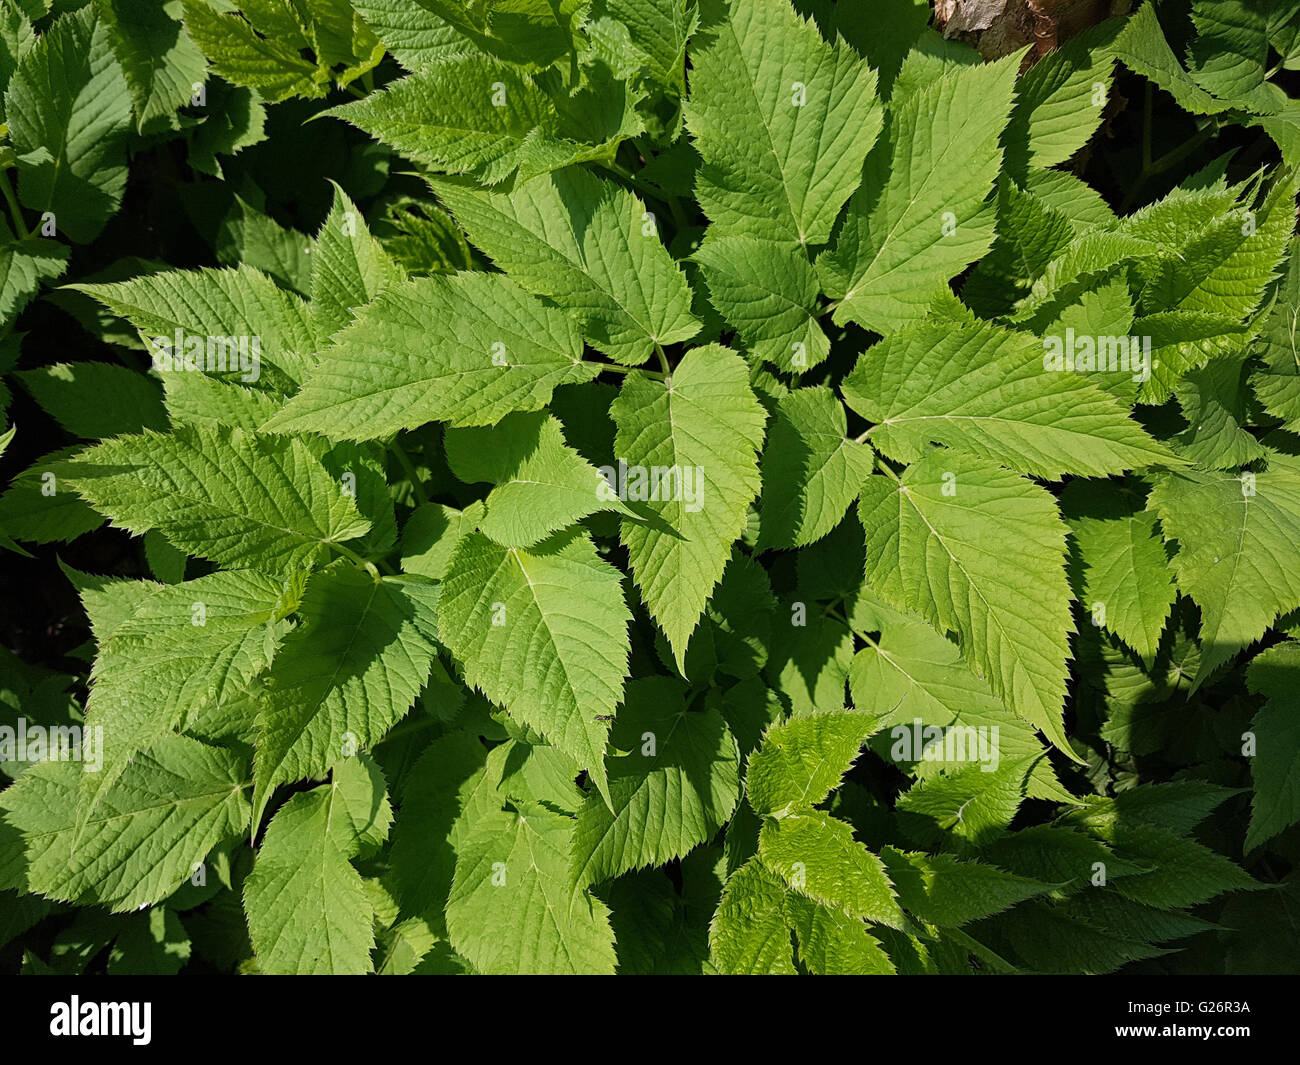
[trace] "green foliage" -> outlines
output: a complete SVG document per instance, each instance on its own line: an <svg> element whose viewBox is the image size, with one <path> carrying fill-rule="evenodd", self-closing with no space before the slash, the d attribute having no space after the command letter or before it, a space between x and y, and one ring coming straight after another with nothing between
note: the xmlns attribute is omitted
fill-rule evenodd
<svg viewBox="0 0 1300 1065"><path fill-rule="evenodd" d="M1300 246L1294 233L1300 169L1300 4L1146 2L1029 59L1023 50L991 60L935 33L917 0L76 0L0 6L0 176L9 217L0 226L0 551L16 575L0 668L0 972L523 973L1155 973L1295 970L1291 925L1300 859Z"/></svg>

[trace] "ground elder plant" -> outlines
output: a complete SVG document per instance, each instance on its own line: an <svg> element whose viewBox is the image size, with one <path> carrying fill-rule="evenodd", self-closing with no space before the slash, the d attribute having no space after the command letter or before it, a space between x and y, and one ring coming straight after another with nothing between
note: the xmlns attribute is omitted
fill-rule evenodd
<svg viewBox="0 0 1300 1065"><path fill-rule="evenodd" d="M0 661L0 968L31 973L504 974L1250 973L1296 970L1300 897L1300 260L1295 237L1300 138L1300 2L1149 2L1044 47L992 55L931 29L930 6L910 0L93 0L4 0L1 13L0 269L6 649Z"/></svg>

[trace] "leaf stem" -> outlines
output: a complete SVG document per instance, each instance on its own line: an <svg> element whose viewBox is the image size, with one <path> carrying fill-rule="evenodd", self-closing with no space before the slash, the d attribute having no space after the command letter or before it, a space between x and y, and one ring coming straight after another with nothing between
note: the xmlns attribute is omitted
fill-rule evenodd
<svg viewBox="0 0 1300 1065"><path fill-rule="evenodd" d="M839 605L838 602L826 608L823 612L823 616L832 620L839 621L848 629L852 632L854 631L850 622L847 616L843 610L837 609Z"/></svg>
<svg viewBox="0 0 1300 1065"><path fill-rule="evenodd" d="M888 465L884 459L877 453L875 457L877 469L886 474L897 483L901 485L901 481L897 474Z"/></svg>
<svg viewBox="0 0 1300 1065"><path fill-rule="evenodd" d="M1154 160L1149 159L1149 144L1144 136L1144 158L1143 167L1120 206L1119 213L1126 214L1137 201L1139 195L1150 178L1157 176L1174 166L1193 153L1220 130L1219 120L1211 120L1199 129L1197 133Z"/></svg>
<svg viewBox="0 0 1300 1065"><path fill-rule="evenodd" d="M657 193L649 191L642 182L638 187L645 189L646 194L660 200L668 206L672 215L674 223L678 232L688 228L691 223L683 207L680 198L663 191ZM640 156L643 162L647 164L656 157L640 138L632 138L631 143Z"/></svg>
<svg viewBox="0 0 1300 1065"><path fill-rule="evenodd" d="M369 572L377 582L380 578L380 571L376 563L365 558L342 543L331 542L330 546L342 556L353 562L359 567ZM393 571L387 565L380 563L388 574L392 575Z"/></svg>
<svg viewBox="0 0 1300 1065"><path fill-rule="evenodd" d="M14 223L19 238L24 240L31 236L23 220L21 210L10 184L7 171L0 173L0 186L2 190Z"/></svg>
<svg viewBox="0 0 1300 1065"><path fill-rule="evenodd" d="M623 180L646 199L652 199L667 206L679 231L689 224L681 204L673 197L648 185L634 172L612 160L594 160L595 164Z"/></svg>
<svg viewBox="0 0 1300 1065"><path fill-rule="evenodd" d="M671 369L662 345L656 342L654 346L656 355L659 361L664 379L668 379L671 375Z"/></svg>
<svg viewBox="0 0 1300 1065"><path fill-rule="evenodd" d="M419 504L425 504L429 502L428 498L416 468L402 446L394 439L389 446L390 453L395 457L410 481L416 499Z"/></svg>
<svg viewBox="0 0 1300 1065"><path fill-rule="evenodd" d="M607 371L625 375L635 372L641 373L649 377L659 380L665 379L665 375L657 371L644 369L640 367L628 367L612 363L589 363L598 367L602 372Z"/></svg>
<svg viewBox="0 0 1300 1065"><path fill-rule="evenodd" d="M606 160L595 160L596 164L622 179L630 184L639 187L640 183L637 175L627 168L612 159Z"/></svg>

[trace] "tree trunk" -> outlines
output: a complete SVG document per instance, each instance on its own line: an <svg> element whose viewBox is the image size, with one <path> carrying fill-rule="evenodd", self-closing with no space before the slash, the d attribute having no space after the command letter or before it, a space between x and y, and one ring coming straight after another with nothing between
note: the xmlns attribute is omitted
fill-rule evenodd
<svg viewBox="0 0 1300 1065"><path fill-rule="evenodd" d="M1026 67L1075 35L1113 15L1127 14L1133 6L1131 0L934 0L935 24L945 37L960 39L975 46L987 60L1006 55L1028 44L1034 46L1026 58Z"/></svg>

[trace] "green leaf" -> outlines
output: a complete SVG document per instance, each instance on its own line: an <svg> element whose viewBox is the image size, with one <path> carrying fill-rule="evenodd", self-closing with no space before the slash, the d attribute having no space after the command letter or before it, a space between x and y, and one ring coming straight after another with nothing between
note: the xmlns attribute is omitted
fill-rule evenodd
<svg viewBox="0 0 1300 1065"><path fill-rule="evenodd" d="M1190 427L1177 438L1176 448L1180 454L1204 466L1220 469L1234 469L1266 456L1266 450L1245 427L1256 418L1246 385L1246 355L1240 354L1234 357L1215 359L1200 369L1189 372L1173 389Z"/></svg>
<svg viewBox="0 0 1300 1065"><path fill-rule="evenodd" d="M452 884L457 850L465 835L465 826L457 820L462 809L468 809L487 789L483 771L490 753L477 736L463 731L446 734L431 742L411 769L402 791L389 854L390 875L386 880L405 913L427 913L442 927L442 911Z"/></svg>
<svg viewBox="0 0 1300 1065"><path fill-rule="evenodd" d="M903 852L893 847L885 847L880 854L904 908L922 920L943 927L958 927L1003 911L1026 899L1050 890L1050 885L1014 875L984 863L959 860L947 854L929 855Z"/></svg>
<svg viewBox="0 0 1300 1065"><path fill-rule="evenodd" d="M1067 338L1072 328L1075 336L1116 337L1129 336L1134 319L1132 299L1124 280L1113 280L1080 294L1075 302L1061 309L1055 321L1046 324L1045 335ZM1142 382L1134 380L1133 370L1109 370L1109 357L1106 371L1095 370L1095 383L1128 405L1135 403Z"/></svg>
<svg viewBox="0 0 1300 1065"><path fill-rule="evenodd" d="M1300 351L1297 347L1297 332L1300 327L1300 242L1293 240L1290 246L1286 271L1279 283L1275 301L1261 324L1260 335L1256 345L1262 364L1252 375L1251 380L1256 396L1267 412L1283 420L1283 428L1294 431L1300 427Z"/></svg>
<svg viewBox="0 0 1300 1065"><path fill-rule="evenodd" d="M1176 590L1154 515L1143 512L1132 512L1111 517L1085 517L1071 523L1082 564L1079 599L1098 624L1111 630L1148 662L1154 660Z"/></svg>
<svg viewBox="0 0 1300 1065"><path fill-rule="evenodd" d="M965 844L981 849L1004 835L1026 796L1031 761L1003 761L998 750L998 739L989 733L981 751L981 736L949 732L931 753L958 764L947 773L926 776L899 798L896 804L896 814L910 837L922 845L934 846L949 838ZM959 742L967 746L965 752L956 746ZM988 758L989 748L997 759ZM953 744L950 758L947 744Z"/></svg>
<svg viewBox="0 0 1300 1065"><path fill-rule="evenodd" d="M562 533L529 551L497 545L478 532L466 536L457 547L443 583L439 609L440 638L463 665L466 680L577 761L609 799L604 762L609 718L622 698L623 683L628 673L628 612L617 571L597 556L594 545L581 532Z"/></svg>
<svg viewBox="0 0 1300 1065"><path fill-rule="evenodd" d="M490 425L511 411L541 409L558 385L592 380L599 368L582 362L582 344L576 328L566 316L530 296L503 275L465 272L448 277L418 278L392 286L359 312L355 322L336 336L311 373L305 386L265 427L271 431L316 431L338 439L373 439L442 419L456 425ZM443 322L443 328L431 335L430 321Z"/></svg>
<svg viewBox="0 0 1300 1065"><path fill-rule="evenodd" d="M972 669L955 644L939 634L918 615L895 610L866 586L857 593L850 618L853 631L867 643L854 657L847 677L853 701L859 711L888 718L894 725L875 739L873 749L899 766L924 780L950 770L947 762L916 757L928 744L928 728L937 728L944 736L951 729L983 728L991 738L991 771L1002 760L1034 763L1025 788L1029 796L1057 801L1073 801L1042 756L1045 749L1033 728L1007 710L992 693L988 683ZM970 761L978 757L978 733L963 732ZM899 744L904 737L911 741L904 747Z"/></svg>
<svg viewBox="0 0 1300 1065"><path fill-rule="evenodd" d="M1281 89L1266 82L1269 54L1267 35L1268 13L1273 4L1250 0L1217 0L1213 3L1198 0L1193 3L1192 20L1198 34L1187 50L1193 79L1203 88L1220 98L1262 113L1278 110L1289 102Z"/></svg>
<svg viewBox="0 0 1300 1065"><path fill-rule="evenodd" d="M1151 867L1125 861L1119 858L1103 844L1072 828L1055 825L1035 825L1007 834L983 852L985 858L1019 875L1084 889L1090 884L1099 886L1097 874L1101 873L1105 881L1146 871Z"/></svg>
<svg viewBox="0 0 1300 1065"><path fill-rule="evenodd" d="M283 288L302 294L308 293L311 268L311 241L304 233L284 227L237 196L235 205L222 220L216 239L215 249L219 263L229 266L247 265L267 273Z"/></svg>
<svg viewBox="0 0 1300 1065"><path fill-rule="evenodd" d="M990 251L973 269L961 289L962 300L982 317L992 318L1009 314L1018 300L1028 295L1054 259L1068 250L1080 227L1063 211L1052 206L1043 198L1020 187L1012 178L1004 176L1000 183L998 202L997 237ZM1121 286L1126 300L1128 288ZM1123 331L1111 335L1127 335ZM1132 317L1130 304L1129 323Z"/></svg>
<svg viewBox="0 0 1300 1065"><path fill-rule="evenodd" d="M1187 835L1216 808L1236 792L1231 789L1200 780L1179 780L1170 782L1145 784L1141 787L1119 792L1114 799L1089 797L1080 808L1066 814L1064 819L1070 823L1082 825L1102 839L1115 842L1119 831L1129 826L1142 825L1158 827L1178 835Z"/></svg>
<svg viewBox="0 0 1300 1065"><path fill-rule="evenodd" d="M301 624L285 638L264 683L265 693L259 698L257 751L255 759L255 815L259 820L275 784L319 776L358 748L370 748L406 713L428 678L435 650L435 596L433 587L414 578L377 579L342 560L310 580L297 612Z"/></svg>
<svg viewBox="0 0 1300 1065"><path fill-rule="evenodd" d="M1135 335L1151 338L1152 354L1152 376L1139 387L1138 400L1146 404L1157 404L1167 400L1184 375L1211 360L1233 356L1249 338L1246 330L1234 317L1200 312L1173 311L1141 316L1134 320L1132 328Z"/></svg>
<svg viewBox="0 0 1300 1065"><path fill-rule="evenodd" d="M299 52L310 45L295 14L277 13L272 8L288 5L247 3L242 6L263 15L256 26L228 7L216 11L206 0L184 0L184 23L197 45L207 57L215 71L230 82L256 91L268 101L275 102L292 96L319 97L324 95L329 82L328 69L304 60Z"/></svg>
<svg viewBox="0 0 1300 1065"><path fill-rule="evenodd" d="M860 920L801 895L791 893L762 861L756 858L744 865L729 879L709 930L710 954L718 970L725 974L795 974L792 956L792 933L797 947L799 960L809 972L831 975L894 973L894 965Z"/></svg>
<svg viewBox="0 0 1300 1065"><path fill-rule="evenodd" d="M155 528L177 547L228 566L245 566L270 572L286 572L327 558L331 547L363 535L371 528L338 482L302 440L192 425L179 427L167 436L151 432L117 438L88 449L63 467L64 475L79 494L119 526L138 536Z"/></svg>
<svg viewBox="0 0 1300 1065"><path fill-rule="evenodd" d="M350 0L307 0L305 21L312 48L321 63L330 68L342 65L345 69L335 75L338 85L346 86L377 66L384 59L385 49L372 31L353 9Z"/></svg>
<svg viewBox="0 0 1300 1065"><path fill-rule="evenodd" d="M318 340L306 302L286 291L261 272L242 265L234 270L175 270L140 276L123 282L68 286L90 295L119 316L127 319L145 337L170 389L174 375L199 377L199 371L283 394L291 393L305 376ZM247 354L235 358L242 339ZM257 359L253 359L253 338L257 338Z"/></svg>
<svg viewBox="0 0 1300 1065"><path fill-rule="evenodd" d="M1143 76L1171 94L1180 107L1197 115L1215 115L1231 109L1234 104L1216 99L1198 85L1181 65L1167 42L1153 4L1144 4L1126 22L1114 46L1115 55L1131 70Z"/></svg>
<svg viewBox="0 0 1300 1065"><path fill-rule="evenodd" d="M190 137L187 158L190 166L202 173L218 177L222 171L217 156L233 155L265 139L266 107L255 91L223 82L208 85L209 114Z"/></svg>
<svg viewBox="0 0 1300 1065"><path fill-rule="evenodd" d="M1296 173L1278 174L1262 202L1240 201L1232 193L1212 189L1189 200L1171 196L1170 211L1152 213L1132 223L1131 232L1145 239L1162 239L1167 249L1141 269L1143 309L1153 313L1134 322L1134 333L1151 333L1155 355L1152 377L1141 389L1142 402L1162 402L1180 376L1213 357L1238 353L1240 342L1194 343L1228 331L1222 328L1192 334L1185 343L1181 335L1163 339L1149 322L1169 316L1176 323L1181 316L1238 322L1254 314L1277 271L1292 235ZM1182 343L1163 351L1173 338Z"/></svg>
<svg viewBox="0 0 1300 1065"><path fill-rule="evenodd" d="M1288 206L1294 197L1296 176L1283 169L1272 174L1260 194L1254 181L1226 189L1221 182L1190 191L1176 190L1161 204L1128 220L1130 233L1162 243L1162 253L1142 271L1143 299L1151 310L1175 307L1245 317L1258 308L1265 284L1272 279L1291 237ZM1175 228L1191 221L1201 226L1189 234Z"/></svg>
<svg viewBox="0 0 1300 1065"><path fill-rule="evenodd" d="M10 142L18 156L18 197L23 206L38 212L53 212L56 230L78 244L92 241L120 204L126 182L125 136L131 124L131 99L122 72L110 49L108 30L91 7L60 17L20 59L4 97Z"/></svg>
<svg viewBox="0 0 1300 1065"><path fill-rule="evenodd" d="M688 351L666 382L630 373L609 413L618 427L615 447L626 488L625 500L659 519L650 523L624 521L621 537L629 552L633 576L651 613L668 638L679 668L683 668L687 643L745 525L746 510L759 491L758 453L766 414L748 385L749 372L742 359L724 348L712 345Z"/></svg>
<svg viewBox="0 0 1300 1065"><path fill-rule="evenodd" d="M34 46L36 38L29 16L19 5L8 5L0 13L0 94L1 98L21 58ZM4 120L3 100L0 98L0 120ZM42 9L36 16L45 13Z"/></svg>
<svg viewBox="0 0 1300 1065"><path fill-rule="evenodd" d="M22 835L27 859L17 887L55 899L101 904L118 913L162 901L191 876L193 863L202 861L214 845L239 833L249 822L247 760L232 751L211 747L185 737L175 736L163 740L129 766L79 834L76 825L77 792L82 766L70 761L44 761L25 772L20 780L0 794L5 821Z"/></svg>
<svg viewBox="0 0 1300 1065"><path fill-rule="evenodd" d="M16 476L0 500L0 526L7 535L17 539L39 543L69 542L103 524L103 518L85 503L70 484L61 478L65 460L79 450L73 447L47 455Z"/></svg>
<svg viewBox="0 0 1300 1065"><path fill-rule="evenodd" d="M752 859L728 879L721 901L710 925L709 938L711 956L719 971L727 975L749 974L792 975L796 972L791 955L790 930L785 920L786 892L784 883L758 859Z"/></svg>
<svg viewBox="0 0 1300 1065"><path fill-rule="evenodd" d="M158 906L145 914L132 915L123 931L117 937L107 963L107 975L174 975L189 961L192 950L191 942L176 913Z"/></svg>
<svg viewBox="0 0 1300 1065"><path fill-rule="evenodd" d="M584 14L586 5L580 0L508 0L502 3L465 5L461 0L420 0L420 5L454 28L462 40L497 58L526 67L545 68L576 50L579 18Z"/></svg>
<svg viewBox="0 0 1300 1065"><path fill-rule="evenodd" d="M1040 900L1032 900L1021 906L1006 924L1011 945L1033 971L1048 974L1078 973L1091 975L1111 973L1127 963L1160 957L1169 952L1110 929L1109 924L1095 925L1073 912L1073 899L1066 905L1052 905Z"/></svg>
<svg viewBox="0 0 1300 1065"><path fill-rule="evenodd" d="M843 42L828 46L814 24L798 17L785 0L751 0L737 5L712 4L691 54L691 92L686 111L688 124L703 160L696 189L701 208L724 234L809 245L826 244L838 212L860 182L862 163L880 131L883 117L875 95L876 73Z"/></svg>
<svg viewBox="0 0 1300 1065"><path fill-rule="evenodd" d="M1267 470L1257 473L1234 474L1190 470L1159 478L1148 501L1148 509L1160 518L1165 538L1179 544L1172 564L1179 588L1201 608L1201 664L1194 683L1199 684L1222 662L1264 634L1277 615L1300 607L1300 577L1288 561L1297 551L1297 531L1300 527L1300 458L1270 451Z"/></svg>
<svg viewBox="0 0 1300 1065"><path fill-rule="evenodd" d="M1061 250L1053 250L1053 257L1045 267L1038 269L1028 294L1018 301L1008 321L1038 333L1047 333L1047 327L1059 320L1090 292L1101 292L1113 283L1117 269L1153 256L1161 249L1154 240L1132 235L1126 231L1088 227Z"/></svg>
<svg viewBox="0 0 1300 1065"><path fill-rule="evenodd" d="M850 826L817 810L798 810L778 818L765 820L759 835L759 855L768 866L782 876L792 889L849 916L896 927L904 920L881 860L855 840Z"/></svg>
<svg viewBox="0 0 1300 1065"><path fill-rule="evenodd" d="M746 772L746 791L751 807L761 815L773 816L790 809L811 807L823 801L836 787L858 756L864 742L880 726L880 719L863 713L840 711L791 719L768 730L758 751L750 757Z"/></svg>
<svg viewBox="0 0 1300 1065"><path fill-rule="evenodd" d="M794 717L837 711L843 707L845 686L853 654L854 639L847 626L833 616L814 612L811 618L802 615L809 604L796 601L778 608L780 632L764 674L779 694L782 706Z"/></svg>
<svg viewBox="0 0 1300 1065"><path fill-rule="evenodd" d="M609 741L614 747L631 753L606 760L613 810L596 795L590 793L579 812L570 859L570 881L575 891L646 866L661 865L711 839L730 817L739 799L739 756L736 742L720 713L715 708L693 713L685 709L682 685L668 678L650 677L631 683Z"/></svg>
<svg viewBox="0 0 1300 1065"><path fill-rule="evenodd" d="M170 117L177 109L188 104L206 75L206 60L186 29L161 6L150 0L97 0L97 9L108 27L109 39L129 89L139 131L166 126L159 120Z"/></svg>
<svg viewBox="0 0 1300 1065"><path fill-rule="evenodd" d="M582 771L573 758L554 747L541 743L530 742L530 739L510 739L503 747L505 755L498 792L512 800L535 803L553 811L576 815L584 800L584 792L574 782Z"/></svg>
<svg viewBox="0 0 1300 1065"><path fill-rule="evenodd" d="M1085 145L1100 124L1109 99L1115 59L1111 45L1126 24L1116 18L1077 35L1042 58L1017 82L1015 102L1005 137L1008 170L1015 175L1027 174L1031 168L1050 168L1066 161Z"/></svg>
<svg viewBox="0 0 1300 1065"><path fill-rule="evenodd" d="M698 25L699 14L695 0L597 0L593 7L587 33L594 35L602 19L616 19L626 30L629 43L650 78L665 88L679 95L684 90L687 43Z"/></svg>
<svg viewBox="0 0 1300 1065"><path fill-rule="evenodd" d="M1296 708L1297 678L1300 668L1300 644L1289 641L1264 652L1253 660L1246 674L1248 686L1268 700L1255 716L1251 728L1257 745L1250 766L1255 789L1245 847L1249 852L1300 820L1300 714Z"/></svg>
<svg viewBox="0 0 1300 1065"><path fill-rule="evenodd" d="M243 891L249 931L261 971L266 974L353 975L372 971L372 907L360 875L351 863L367 842L385 839L392 816L380 771L373 763L356 758L342 760L335 768L331 783L291 797L271 822Z"/></svg>
<svg viewBox="0 0 1300 1065"><path fill-rule="evenodd" d="M432 580L442 580L446 575L452 555L461 538L473 530L473 515L470 510L460 511L442 504L422 504L413 511L402 532L401 561L403 571Z"/></svg>
<svg viewBox="0 0 1300 1065"><path fill-rule="evenodd" d="M451 25L429 8L403 0L351 0L351 5L402 66L411 71L424 71L466 53L468 45L465 37Z"/></svg>
<svg viewBox="0 0 1300 1065"><path fill-rule="evenodd" d="M867 445L845 438L846 419L842 405L828 388L818 387L795 390L780 398L761 462L763 488L758 549L803 547L820 539L837 526L856 497L859 485L873 470L873 455Z"/></svg>
<svg viewBox="0 0 1300 1065"><path fill-rule="evenodd" d="M1254 889L1261 886L1242 869L1227 858L1192 840L1180 838L1166 831L1145 826L1116 825L1114 843L1117 854L1154 867L1154 871L1118 879L1114 888L1125 898L1161 909L1180 908L1199 904L1227 891Z"/></svg>
<svg viewBox="0 0 1300 1065"><path fill-rule="evenodd" d="M450 273L471 268L474 256L459 227L448 212L428 201L403 198L390 206L380 221L384 233L383 244L387 251L412 275Z"/></svg>
<svg viewBox="0 0 1300 1065"><path fill-rule="evenodd" d="M748 349L783 370L802 374L824 361L830 351L830 342L817 320L819 289L815 271L803 251L796 246L742 236L715 236L712 228L707 238L692 256L700 264L711 303L736 330Z"/></svg>
<svg viewBox="0 0 1300 1065"><path fill-rule="evenodd" d="M1047 342L980 322L963 325L927 322L904 329L866 351L842 387L847 404L873 424L867 435L872 444L894 459L915 461L932 441L1039 476L1058 477L1064 473L1101 475L1175 460L1167 448L1153 440L1130 418L1117 400L1091 383L1082 373L1048 366Z"/></svg>
<svg viewBox="0 0 1300 1065"><path fill-rule="evenodd" d="M403 273L371 235L364 218L356 206L336 184L333 207L316 239L311 258L311 311L321 335L332 336L353 320L358 309L378 297L383 291L403 278Z"/></svg>
<svg viewBox="0 0 1300 1065"><path fill-rule="evenodd" d="M895 973L895 966L861 921L847 916L839 911L796 896L786 896L786 921L794 930L797 939L799 959L810 973L824 975L882 975Z"/></svg>
<svg viewBox="0 0 1300 1065"><path fill-rule="evenodd" d="M1061 722L1071 622L1064 566L1066 528L1050 495L1040 487L987 461L936 450L905 470L901 482L877 475L865 481L858 505L868 544L867 580L891 603L920 613L937 628L957 631L964 654L1014 712L1044 731L1055 747L1071 753Z"/></svg>
<svg viewBox="0 0 1300 1065"><path fill-rule="evenodd" d="M666 872L651 870L623 877L611 883L608 895L618 954L619 975L700 975L715 972L708 958L708 923L716 906L724 873L719 849L708 848L697 851L683 869L683 890L680 896Z"/></svg>
<svg viewBox="0 0 1300 1065"><path fill-rule="evenodd" d="M188 560L185 553L172 546L157 531L151 531L144 536L142 545L149 568L155 578L166 584L177 584L183 581Z"/></svg>
<svg viewBox="0 0 1300 1065"><path fill-rule="evenodd" d="M492 810L471 823L458 848L455 875L445 912L452 945L483 974L613 974L615 964L614 939L607 906L587 893L571 901L568 884L568 857L575 825L571 819L536 806Z"/></svg>
<svg viewBox="0 0 1300 1065"><path fill-rule="evenodd" d="M496 185L517 173L522 181L579 162L611 156L621 141L642 131L642 125L632 107L633 99L625 82L601 79L598 92L580 92L571 99L545 87L514 68L476 54L450 59L359 101L325 112L350 122L420 164L442 173L472 175L484 184Z"/></svg>
<svg viewBox="0 0 1300 1065"><path fill-rule="evenodd" d="M196 423L212 427L228 427L256 433L281 408L282 400L270 392L253 390L234 381L227 381L200 373L180 372L163 374L167 412L174 424Z"/></svg>
<svg viewBox="0 0 1300 1065"><path fill-rule="evenodd" d="M96 362L55 363L16 374L44 410L73 435L96 439L148 429L163 430L168 426L161 391L154 381L138 373L113 364Z"/></svg>
<svg viewBox="0 0 1300 1065"><path fill-rule="evenodd" d="M609 490L604 476L566 444L560 421L551 414L510 414L493 428L450 429L444 437L448 463L460 479L469 483L488 481L496 485L482 502L485 509L476 519L477 529L499 544L510 547L531 547L552 534L599 510L629 511Z"/></svg>
<svg viewBox="0 0 1300 1065"><path fill-rule="evenodd" d="M861 189L854 196L830 249L819 257L817 264L826 294L840 301L833 317L837 325L851 320L877 332L888 332L921 315L944 284L987 251L994 240L993 213L985 203L1003 159L998 139L1010 113L1018 55L987 65L950 67L918 88L895 89L883 139L867 158ZM906 63L901 80L909 75Z"/></svg>
<svg viewBox="0 0 1300 1065"><path fill-rule="evenodd" d="M882 5L872 5L867 18L864 3L827 5L800 3L803 10L812 9L828 38L837 32L878 71L881 95L887 97L908 53L921 44L932 33L927 28L932 12L929 0L901 0Z"/></svg>
<svg viewBox="0 0 1300 1065"><path fill-rule="evenodd" d="M88 727L104 729L100 769L81 778L83 822L133 759L169 733L201 724L225 703L239 699L251 681L268 666L287 625L282 619L295 607L301 584L246 571L216 573L171 586L147 582L107 580L81 588L98 644L86 709Z"/></svg>
<svg viewBox="0 0 1300 1065"><path fill-rule="evenodd" d="M477 190L445 180L432 180L433 188L467 232L470 239L520 286L565 308L580 320L588 343L624 365L638 365L651 356L655 345L664 346L692 338L701 325L691 312L691 293L684 274L659 241L656 219L633 194L575 167L516 184L508 194Z"/></svg>
<svg viewBox="0 0 1300 1065"><path fill-rule="evenodd" d="M42 282L51 281L61 276L65 269L69 252L67 247L53 240L37 237L19 241L11 239L0 240L0 326L8 326L37 293ZM0 234L8 235L7 227L0 221Z"/></svg>

